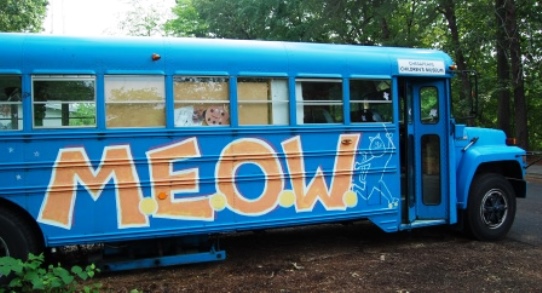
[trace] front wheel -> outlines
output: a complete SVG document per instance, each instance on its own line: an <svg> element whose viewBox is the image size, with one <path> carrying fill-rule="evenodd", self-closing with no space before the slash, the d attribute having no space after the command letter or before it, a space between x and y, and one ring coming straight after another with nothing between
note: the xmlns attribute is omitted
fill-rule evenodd
<svg viewBox="0 0 542 293"><path fill-rule="evenodd" d="M501 239L506 236L512 225L514 220L516 209L516 199L514 191L510 183L502 175L493 173L488 173L476 176L473 181L470 189L467 209L466 213L467 225L466 227L472 236L479 240L488 241L492 241Z"/></svg>

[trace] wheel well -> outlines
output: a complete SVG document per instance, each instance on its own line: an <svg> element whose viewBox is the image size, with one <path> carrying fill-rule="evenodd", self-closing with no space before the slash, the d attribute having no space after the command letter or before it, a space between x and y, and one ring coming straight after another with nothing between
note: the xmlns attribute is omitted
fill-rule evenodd
<svg viewBox="0 0 542 293"><path fill-rule="evenodd" d="M14 203L3 198L0 198L0 206L4 208L4 207L20 216L21 219L30 227L32 231L41 241L40 245L43 249L44 245L44 238L43 234L36 221L28 212L18 205Z"/></svg>
<svg viewBox="0 0 542 293"><path fill-rule="evenodd" d="M516 197L520 197L522 198L526 196L526 182L523 177L523 173L520 164L516 161L500 161L498 162L489 162L481 164L476 171L475 176L479 174L488 173L497 173L503 175L509 182L512 186L514 190Z"/></svg>

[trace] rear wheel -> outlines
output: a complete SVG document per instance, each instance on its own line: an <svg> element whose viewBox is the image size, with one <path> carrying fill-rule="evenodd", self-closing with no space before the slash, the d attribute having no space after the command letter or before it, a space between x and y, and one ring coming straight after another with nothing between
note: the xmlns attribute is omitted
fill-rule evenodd
<svg viewBox="0 0 542 293"><path fill-rule="evenodd" d="M473 181L470 189L467 209L466 213L467 227L471 235L477 239L486 241L499 240L506 236L512 225L514 220L516 209L516 200L514 191L511 185L502 175L493 173L488 173L476 176Z"/></svg>
<svg viewBox="0 0 542 293"><path fill-rule="evenodd" d="M42 251L42 241L33 227L20 214L5 207L0 207L0 257L9 256L14 258L26 260L30 252L36 254ZM5 279L0 274L0 285Z"/></svg>

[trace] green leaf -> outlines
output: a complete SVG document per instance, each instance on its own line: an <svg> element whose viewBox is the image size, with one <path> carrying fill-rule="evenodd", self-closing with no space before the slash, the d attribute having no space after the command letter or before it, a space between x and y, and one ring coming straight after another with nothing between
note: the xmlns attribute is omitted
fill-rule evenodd
<svg viewBox="0 0 542 293"><path fill-rule="evenodd" d="M31 278L32 289L37 290L43 290L45 288L43 280L37 277L33 278Z"/></svg>
<svg viewBox="0 0 542 293"><path fill-rule="evenodd" d="M43 275L43 273L41 273L38 271L27 271L25 275L24 274L24 279L30 281L32 281L36 279L40 279L40 275Z"/></svg>
<svg viewBox="0 0 542 293"><path fill-rule="evenodd" d="M0 275L3 276L8 276L11 272L12 271L11 268L5 267L0 267Z"/></svg>
<svg viewBox="0 0 542 293"><path fill-rule="evenodd" d="M84 270L79 266L74 266L71 268L71 272L77 275L78 275Z"/></svg>
<svg viewBox="0 0 542 293"><path fill-rule="evenodd" d="M31 270L35 270L39 268L41 266L42 262L40 261L34 260L32 260L26 263L26 267Z"/></svg>
<svg viewBox="0 0 542 293"><path fill-rule="evenodd" d="M62 277L66 275L70 275L69 271L60 266L56 267L55 267L51 270L53 274L57 276Z"/></svg>
<svg viewBox="0 0 542 293"><path fill-rule="evenodd" d="M8 285L8 287L13 288L23 287L22 286L22 280L18 278L13 278L15 279L12 279Z"/></svg>
<svg viewBox="0 0 542 293"><path fill-rule="evenodd" d="M3 257L1 258L0 259L0 275L9 275L12 271L16 272L18 266L19 267L19 262L18 260L11 257Z"/></svg>
<svg viewBox="0 0 542 293"><path fill-rule="evenodd" d="M68 274L60 276L61 277L63 282L65 283L63 284L71 284L73 283L75 278L71 275Z"/></svg>
<svg viewBox="0 0 542 293"><path fill-rule="evenodd" d="M62 283L60 279L58 278L52 278L50 282L48 287L51 288L61 288L65 287L65 283Z"/></svg>
<svg viewBox="0 0 542 293"><path fill-rule="evenodd" d="M23 272L24 268L24 263L20 260L16 260L16 265L15 263L11 270L17 274L21 274Z"/></svg>
<svg viewBox="0 0 542 293"><path fill-rule="evenodd" d="M1 257L0 260L0 266L12 266L17 265L19 261L16 259L12 257L7 256L5 257Z"/></svg>

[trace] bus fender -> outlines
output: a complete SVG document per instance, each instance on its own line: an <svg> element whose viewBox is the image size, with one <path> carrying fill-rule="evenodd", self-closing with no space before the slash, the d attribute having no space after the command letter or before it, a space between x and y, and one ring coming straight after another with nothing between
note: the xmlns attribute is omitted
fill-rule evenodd
<svg viewBox="0 0 542 293"><path fill-rule="evenodd" d="M485 164L497 164L516 165L521 170L519 160L524 151L520 148L501 145L485 145L483 146L474 146L463 152L459 164L457 164L457 179L456 183L457 201L457 207L460 209L467 209L468 196L471 184L473 179L478 172L483 172L481 167ZM493 169L488 169L492 172L504 175L498 168ZM520 194L516 196L523 196ZM523 173L521 177L523 179Z"/></svg>

